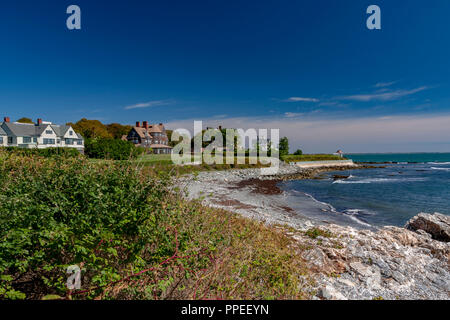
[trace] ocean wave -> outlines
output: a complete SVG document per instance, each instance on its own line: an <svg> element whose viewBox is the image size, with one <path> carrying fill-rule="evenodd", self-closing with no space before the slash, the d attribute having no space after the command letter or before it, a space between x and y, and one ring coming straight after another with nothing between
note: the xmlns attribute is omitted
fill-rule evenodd
<svg viewBox="0 0 450 320"><path fill-rule="evenodd" d="M349 218L354 221L358 223L367 227L372 227L372 225L370 225L370 224L363 221L352 215L348 215Z"/></svg>
<svg viewBox="0 0 450 320"><path fill-rule="evenodd" d="M427 164L438 165L449 165L450 163L450 162L427 162Z"/></svg>
<svg viewBox="0 0 450 320"><path fill-rule="evenodd" d="M334 184L360 184L381 183L402 182L407 182L424 181L428 179L424 178L366 178L368 179L356 180L350 180L352 181L346 180L337 180L332 183ZM448 168L444 168L442 169L446 169Z"/></svg>
<svg viewBox="0 0 450 320"><path fill-rule="evenodd" d="M347 209L343 211L344 214L349 215L355 216L358 215L376 215L374 214L376 213L361 209Z"/></svg>
<svg viewBox="0 0 450 320"><path fill-rule="evenodd" d="M307 193L303 193L310 198L315 202L320 204L328 208L329 210L330 211L336 213L338 212L331 204L324 202L318 200L311 195Z"/></svg>
<svg viewBox="0 0 450 320"><path fill-rule="evenodd" d="M319 201L315 197L308 193L296 191L309 198L314 202L324 207L320 210L336 215L336 218L341 222L348 226L348 222L344 222L341 218L337 218L338 217L344 217L351 220L356 223L365 227L374 227L368 223L361 219L361 216L369 216L374 215L377 213L361 209L347 209L343 211L339 211L332 205L326 202Z"/></svg>
<svg viewBox="0 0 450 320"><path fill-rule="evenodd" d="M440 167L431 167L432 170L439 170L450 171L450 168Z"/></svg>

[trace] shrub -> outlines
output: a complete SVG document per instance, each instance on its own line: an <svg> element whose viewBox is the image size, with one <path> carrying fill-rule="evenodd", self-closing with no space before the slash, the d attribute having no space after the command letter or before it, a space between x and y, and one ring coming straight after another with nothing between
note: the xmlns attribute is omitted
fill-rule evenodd
<svg viewBox="0 0 450 320"><path fill-rule="evenodd" d="M56 156L65 157L78 157L82 154L75 148L70 148L66 147L66 148L61 147L53 148L37 149L39 148L28 149L16 147L6 147L2 149L8 152L25 156L33 156L52 157Z"/></svg>
<svg viewBox="0 0 450 320"><path fill-rule="evenodd" d="M297 149L294 153L294 155L302 155L303 153L301 149Z"/></svg>
<svg viewBox="0 0 450 320"><path fill-rule="evenodd" d="M247 299L300 298L304 296L297 275L306 273L300 255L291 249L293 243L276 229L269 229L260 223L247 220L232 214L201 206L199 202L186 202L175 194L167 174L150 175L143 169L139 171L133 161L110 161L94 162L82 157L75 158L27 156L0 150L0 298L54 299L65 296L69 298L140 299ZM71 265L82 266L82 290L70 294L66 287L66 268Z"/></svg>
<svg viewBox="0 0 450 320"><path fill-rule="evenodd" d="M145 151L144 149L139 147L135 147L131 142L127 141L120 140L114 139L87 139L85 142L85 153L88 157L92 158L101 159L122 160L133 159L137 157Z"/></svg>
<svg viewBox="0 0 450 320"><path fill-rule="evenodd" d="M65 291L65 281L64 270L70 265L83 263L86 271L84 278L93 285L102 285L119 277L118 263L132 263L135 268L166 257L174 248L167 231L163 226L166 217L160 213L163 209L164 202L160 200L165 192L165 179L154 180L150 178L143 180L139 173L126 163L118 163L100 166L82 158L65 159L61 158L48 159L42 158L32 159L12 154L1 154L0 173L0 248L0 297L13 298L25 293L38 295L42 292L60 294ZM144 250L149 243L155 242L156 236L161 246L157 248ZM31 281L34 287L31 291L26 285Z"/></svg>

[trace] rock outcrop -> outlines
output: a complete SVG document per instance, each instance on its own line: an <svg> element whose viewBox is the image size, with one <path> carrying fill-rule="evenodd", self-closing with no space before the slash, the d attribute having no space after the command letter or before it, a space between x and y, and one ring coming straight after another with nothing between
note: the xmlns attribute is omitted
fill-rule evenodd
<svg viewBox="0 0 450 320"><path fill-rule="evenodd" d="M316 272L317 290L317 296L322 299L445 299L450 299L450 243L438 241L432 238L430 234L417 232L398 227L388 226L377 231L359 230L349 227L334 225L318 227L333 236L312 238L300 232L290 235L305 247L309 248L301 254L310 264L312 270Z"/></svg>
<svg viewBox="0 0 450 320"><path fill-rule="evenodd" d="M434 214L420 213L408 221L404 228L421 233L422 231L430 235L434 239L439 241L450 242L450 216L446 216L442 214L436 213Z"/></svg>

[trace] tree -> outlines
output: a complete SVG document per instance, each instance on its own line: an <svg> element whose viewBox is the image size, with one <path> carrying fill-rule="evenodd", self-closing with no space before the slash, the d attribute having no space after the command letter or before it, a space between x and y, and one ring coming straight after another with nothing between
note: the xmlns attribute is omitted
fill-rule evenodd
<svg viewBox="0 0 450 320"><path fill-rule="evenodd" d="M294 155L302 155L303 153L301 149L297 149L294 153Z"/></svg>
<svg viewBox="0 0 450 320"><path fill-rule="evenodd" d="M67 123L67 125L70 125L77 133L81 134L84 138L88 139L95 138L112 138L112 135L108 131L106 126L97 120L90 120L83 118L74 124L72 123Z"/></svg>
<svg viewBox="0 0 450 320"><path fill-rule="evenodd" d="M110 135L115 139L121 139L123 135L128 135L128 134L132 128L132 126L128 125L123 125L119 123L112 123L106 125L106 128Z"/></svg>
<svg viewBox="0 0 450 320"><path fill-rule="evenodd" d="M17 122L22 123L30 124L34 124L34 122L29 118L23 117L19 119L18 118Z"/></svg>
<svg viewBox="0 0 450 320"><path fill-rule="evenodd" d="M286 137L284 137L280 139L279 148L279 156L282 157L289 154L289 145L288 138Z"/></svg>

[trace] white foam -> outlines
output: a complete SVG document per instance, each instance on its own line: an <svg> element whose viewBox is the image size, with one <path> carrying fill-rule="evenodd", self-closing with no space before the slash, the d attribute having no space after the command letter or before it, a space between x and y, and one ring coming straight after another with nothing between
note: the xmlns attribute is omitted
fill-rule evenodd
<svg viewBox="0 0 450 320"><path fill-rule="evenodd" d="M450 168L436 167L431 167L431 169L435 170L439 170L450 171Z"/></svg>
<svg viewBox="0 0 450 320"><path fill-rule="evenodd" d="M405 182L424 181L428 179L424 178L390 178L392 179L386 178L366 178L368 179L356 180L349 181L347 180L337 180L332 183L335 184L361 184L380 183L403 182Z"/></svg>
<svg viewBox="0 0 450 320"><path fill-rule="evenodd" d="M348 215L349 218L356 222L360 224L368 227L373 227L369 224L364 222L352 215Z"/></svg>
<svg viewBox="0 0 450 320"><path fill-rule="evenodd" d="M427 164L440 165L446 165L450 164L450 162L427 162Z"/></svg>
<svg viewBox="0 0 450 320"><path fill-rule="evenodd" d="M325 202L322 202L318 200L311 195L307 193L303 193L310 198L315 202L325 206L329 208L328 209L332 212L335 212L336 214L337 210L330 204Z"/></svg>

